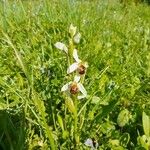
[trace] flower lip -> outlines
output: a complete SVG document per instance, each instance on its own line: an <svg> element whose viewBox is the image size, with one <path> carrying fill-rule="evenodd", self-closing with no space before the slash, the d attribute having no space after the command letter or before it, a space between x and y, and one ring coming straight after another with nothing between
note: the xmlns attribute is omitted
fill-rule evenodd
<svg viewBox="0 0 150 150"><path fill-rule="evenodd" d="M85 74L86 70L86 67L82 64L80 64L77 69L78 73L81 75Z"/></svg>
<svg viewBox="0 0 150 150"><path fill-rule="evenodd" d="M76 82L73 82L70 86L70 93L74 95L78 93L79 91L79 89Z"/></svg>

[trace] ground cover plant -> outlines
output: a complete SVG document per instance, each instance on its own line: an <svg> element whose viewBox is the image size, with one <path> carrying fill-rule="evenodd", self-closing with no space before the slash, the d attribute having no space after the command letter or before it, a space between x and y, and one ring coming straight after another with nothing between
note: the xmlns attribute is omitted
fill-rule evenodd
<svg viewBox="0 0 150 150"><path fill-rule="evenodd" d="M150 21L149 16L150 8L147 3L137 3L125 1L127 3L120 3L120 1L94 0L95 1L85 0L62 0L12 1L0 1L0 149L5 150L42 150L57 149L64 150L73 149L84 150L89 149L110 150L124 150L128 149L145 150L150 150Z"/></svg>

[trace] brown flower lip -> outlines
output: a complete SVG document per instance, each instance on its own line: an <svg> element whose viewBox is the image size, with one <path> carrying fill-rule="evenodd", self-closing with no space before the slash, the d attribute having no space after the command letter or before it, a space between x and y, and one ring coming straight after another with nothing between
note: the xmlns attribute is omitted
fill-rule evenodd
<svg viewBox="0 0 150 150"><path fill-rule="evenodd" d="M79 91L79 90L76 83L72 83L70 86L70 93L74 95L78 93Z"/></svg>
<svg viewBox="0 0 150 150"><path fill-rule="evenodd" d="M85 74L86 68L85 66L81 64L78 68L79 69L77 69L79 74L81 75Z"/></svg>

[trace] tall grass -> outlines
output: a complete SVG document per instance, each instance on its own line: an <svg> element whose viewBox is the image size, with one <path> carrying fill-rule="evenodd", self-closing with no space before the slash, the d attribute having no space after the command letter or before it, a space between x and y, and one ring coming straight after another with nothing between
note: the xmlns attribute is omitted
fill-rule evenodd
<svg viewBox="0 0 150 150"><path fill-rule="evenodd" d="M71 23L76 26L82 35L81 43L77 47L80 55L84 60L88 61L89 67L85 80L85 85L88 92L88 98L81 101L78 114L79 116L80 142L79 146L81 150L86 148L84 141L88 138L94 137L98 142L101 149L118 147L126 149L138 147L142 147L136 138L144 134L142 127L142 120L141 118L143 109L149 115L150 85L150 21L149 17L150 7L143 4L136 5L132 4L125 7L116 1L80 1L70 0L20 1L7 1L0 1L0 100L0 146L2 150L41 149L45 150L50 149L70 149L74 147L71 137L72 132L72 119L60 89L68 79L66 75L66 61L64 56L53 45L58 41L68 42L68 29ZM120 112L125 109L128 109L130 118L124 126L120 128L117 118ZM116 140L121 141L126 135L130 136L129 141L116 145L111 141Z"/></svg>

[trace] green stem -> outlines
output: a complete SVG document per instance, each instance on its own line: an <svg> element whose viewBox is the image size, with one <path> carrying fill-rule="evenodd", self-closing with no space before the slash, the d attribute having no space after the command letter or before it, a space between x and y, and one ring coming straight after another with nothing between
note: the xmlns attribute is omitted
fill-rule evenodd
<svg viewBox="0 0 150 150"><path fill-rule="evenodd" d="M79 139L78 132L78 112L77 114L78 110L78 101L76 96L73 96L72 98L74 101L75 108L74 117L74 146L75 150L78 150ZM73 57L73 51L75 47L74 48L73 37L72 35L71 38L69 40L69 45L68 60L68 64L69 66L74 62ZM72 76L70 75L70 77L74 77Z"/></svg>
<svg viewBox="0 0 150 150"><path fill-rule="evenodd" d="M73 52L74 46L72 38L70 38L69 41L69 54L68 52L69 58L69 65L73 63Z"/></svg>
<svg viewBox="0 0 150 150"><path fill-rule="evenodd" d="M77 149L79 141L79 137L77 133L78 133L78 115L77 117L78 103L77 98L74 98L75 109L74 116L74 139L75 145L75 149Z"/></svg>
<svg viewBox="0 0 150 150"><path fill-rule="evenodd" d="M49 140L50 144L52 150L56 150L56 149L53 137L51 129L49 127L46 122L45 117L42 116L44 126Z"/></svg>

